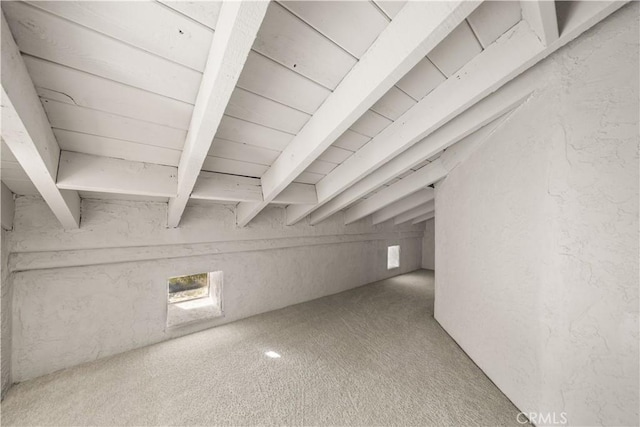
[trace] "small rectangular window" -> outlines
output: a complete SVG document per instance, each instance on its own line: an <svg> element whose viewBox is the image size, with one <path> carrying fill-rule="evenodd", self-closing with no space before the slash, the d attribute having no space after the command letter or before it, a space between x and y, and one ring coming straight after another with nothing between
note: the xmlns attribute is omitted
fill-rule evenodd
<svg viewBox="0 0 640 427"><path fill-rule="evenodd" d="M223 271L219 271L172 277L167 280L167 327L171 328L181 326L193 322L209 320L223 316L222 305L222 293Z"/></svg>
<svg viewBox="0 0 640 427"><path fill-rule="evenodd" d="M210 296L209 295L210 289L209 273L201 273L192 275L173 277L169 279L169 292L168 297L169 303L176 303Z"/></svg>
<svg viewBox="0 0 640 427"><path fill-rule="evenodd" d="M387 268L390 269L398 268L400 265L400 247L399 245L395 245L393 246L389 246L388 249L387 264Z"/></svg>

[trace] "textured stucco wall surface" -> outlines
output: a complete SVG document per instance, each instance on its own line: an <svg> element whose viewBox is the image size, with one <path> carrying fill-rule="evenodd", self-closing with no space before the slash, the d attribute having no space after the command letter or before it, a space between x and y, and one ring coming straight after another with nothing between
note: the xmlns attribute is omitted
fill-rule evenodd
<svg viewBox="0 0 640 427"><path fill-rule="evenodd" d="M0 244L1 248L0 272L1 280L1 305L0 309L1 327L0 357L1 365L1 395L3 398L11 383L11 341L12 298L11 285L8 264L8 256L9 254L7 242L7 232L1 228Z"/></svg>
<svg viewBox="0 0 640 427"><path fill-rule="evenodd" d="M512 401L524 412L554 414L558 421L564 411L569 425L638 425L638 377L639 373L638 326L638 211L639 175L638 148L639 4L629 4L536 67L538 85L533 96L492 137L436 187L437 231L435 316L444 328Z"/></svg>
<svg viewBox="0 0 640 427"><path fill-rule="evenodd" d="M422 246L422 268L426 269L435 270L435 218L426 221Z"/></svg>
<svg viewBox="0 0 640 427"><path fill-rule="evenodd" d="M187 333L338 292L420 268L423 231L421 226L394 227L387 225L371 226L369 218L344 227L341 213L317 226L310 226L303 222L291 227L284 225L284 209L276 207L266 210L245 228L236 228L233 207L215 204L188 206L179 229L166 229L166 203L83 200L81 229L63 231L40 198L21 197L16 200L15 227L10 239L10 267L13 272L14 295L13 322L13 381L21 381L91 360L164 340ZM219 270L224 271L223 298L224 317L177 328L166 329L167 277ZM390 272L386 268L386 247L391 244L400 244L402 248L401 267Z"/></svg>

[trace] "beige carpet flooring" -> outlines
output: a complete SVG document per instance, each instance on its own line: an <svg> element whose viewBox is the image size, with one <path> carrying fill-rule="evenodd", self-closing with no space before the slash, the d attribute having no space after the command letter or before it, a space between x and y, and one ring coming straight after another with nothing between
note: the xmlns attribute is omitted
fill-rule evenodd
<svg viewBox="0 0 640 427"><path fill-rule="evenodd" d="M517 425L517 409L449 337L433 318L433 272L421 270L320 299L290 307L62 371L13 386L2 403L2 425L64 426L73 425L381 425L423 426L430 425ZM280 357L268 357L267 352L277 353Z"/></svg>

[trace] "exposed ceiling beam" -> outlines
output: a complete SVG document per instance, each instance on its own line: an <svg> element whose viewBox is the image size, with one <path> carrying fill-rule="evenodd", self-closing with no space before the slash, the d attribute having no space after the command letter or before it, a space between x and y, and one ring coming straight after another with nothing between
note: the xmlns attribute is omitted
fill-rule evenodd
<svg viewBox="0 0 640 427"><path fill-rule="evenodd" d="M434 212L434 200L412 209L394 218L394 224L397 225L410 221L418 217Z"/></svg>
<svg viewBox="0 0 640 427"><path fill-rule="evenodd" d="M559 37L559 31L556 10L555 1L551 0L529 0L520 2L522 11L523 19L527 21L533 30L545 46L547 46L556 41Z"/></svg>
<svg viewBox="0 0 640 427"><path fill-rule="evenodd" d="M168 227L177 227L197 180L226 107L237 82L266 12L268 5L267 1L227 1L223 2L197 97L185 144L178 168L178 188L176 196L170 199L168 209Z"/></svg>
<svg viewBox="0 0 640 427"><path fill-rule="evenodd" d="M239 203L237 210L237 224L244 227L251 220L334 142L342 134L376 102L402 77L467 17L481 3L466 1L444 2L408 2L357 63L276 160L262 177L263 201L256 203Z"/></svg>
<svg viewBox="0 0 640 427"><path fill-rule="evenodd" d="M435 193L432 188L426 188L397 202L377 212L373 215L372 222L375 225L381 223L413 209L433 200Z"/></svg>
<svg viewBox="0 0 640 427"><path fill-rule="evenodd" d="M404 173L486 125L520 105L530 94L530 88L519 86L511 88L506 88L486 98L449 122L413 146L389 161L348 188L326 202L313 206L292 206L287 208L287 224L291 225L304 217L311 211L310 224L315 225L358 200L375 189Z"/></svg>
<svg viewBox="0 0 640 427"><path fill-rule="evenodd" d="M424 215L420 216L416 218L412 221L412 225L418 224L418 223L429 220L430 219L435 217L435 210L434 212L428 213Z"/></svg>
<svg viewBox="0 0 640 427"><path fill-rule="evenodd" d="M526 21L521 22L497 40L458 72L438 87L362 148L354 155L316 184L318 205L292 206L287 209L287 224L293 224L327 203L353 185L374 171L381 168L383 164L489 94L495 91L508 82L624 5L624 2L599 2L580 1L570 2L571 12L565 22L561 37L545 47ZM311 217L311 224L316 223L352 203L355 191L348 197L341 197L341 201ZM522 86L529 84L538 77L527 75ZM365 195L371 189L361 185ZM376 183L375 188L381 184Z"/></svg>
<svg viewBox="0 0 640 427"><path fill-rule="evenodd" d="M71 152L62 150L57 183L58 188L85 191L161 197L174 197L177 190L177 167L138 162Z"/></svg>
<svg viewBox="0 0 640 427"><path fill-rule="evenodd" d="M60 150L44 110L6 20L2 13L1 38L2 125L2 137L9 148L63 227L67 229L79 228L80 220L80 197L76 191L59 190L55 183L57 174Z"/></svg>
<svg viewBox="0 0 640 427"><path fill-rule="evenodd" d="M13 194L4 183L0 183L1 189L1 199L0 220L2 228L6 230L11 230L13 227L13 221L15 209Z"/></svg>
<svg viewBox="0 0 640 427"><path fill-rule="evenodd" d="M505 115L456 144L452 146L437 159L411 174L381 191L349 208L345 213L345 223L349 224L376 212L404 198L409 196L442 179L482 143L489 138L495 129L506 119Z"/></svg>
<svg viewBox="0 0 640 427"><path fill-rule="evenodd" d="M227 201L250 202L262 202L262 192L260 179L256 178L245 177L208 172L202 172L191 196L193 199ZM275 198L272 203L287 204L303 204L316 203L317 201L315 190L315 186L309 184L291 183L288 187Z"/></svg>
<svg viewBox="0 0 640 427"><path fill-rule="evenodd" d="M108 193L174 198L178 185L176 167L161 165L62 151L60 159L57 186L62 189ZM262 194L259 179L218 173L202 172L190 197L194 199L218 201L262 201ZM316 203L315 186L307 184L293 183L272 202L283 204Z"/></svg>

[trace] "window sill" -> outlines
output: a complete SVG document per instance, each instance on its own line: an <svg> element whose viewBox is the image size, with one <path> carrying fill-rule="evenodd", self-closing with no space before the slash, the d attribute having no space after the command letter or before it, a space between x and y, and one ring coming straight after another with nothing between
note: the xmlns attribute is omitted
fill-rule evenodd
<svg viewBox="0 0 640 427"><path fill-rule="evenodd" d="M169 304L167 310L167 328L173 328L190 324L194 322L210 320L215 318L222 317L223 313L217 301L211 297L197 299L178 303Z"/></svg>

